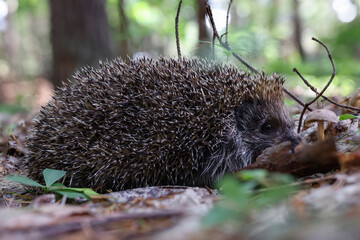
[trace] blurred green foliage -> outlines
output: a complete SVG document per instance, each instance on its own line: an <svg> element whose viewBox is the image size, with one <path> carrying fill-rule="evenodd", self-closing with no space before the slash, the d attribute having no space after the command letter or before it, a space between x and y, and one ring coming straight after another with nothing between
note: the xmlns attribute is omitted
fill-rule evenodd
<svg viewBox="0 0 360 240"><path fill-rule="evenodd" d="M27 112L27 108L25 107L21 104L10 104L2 103L4 104L0 104L0 112L11 114L13 114L19 112Z"/></svg>
<svg viewBox="0 0 360 240"><path fill-rule="evenodd" d="M203 226L208 227L219 226L233 222L243 229L246 229L246 224L250 222L251 216L254 212L259 211L277 204L291 196L298 189L296 185L292 184L294 180L290 175L277 173L270 173L262 169L256 170L243 170L239 172L237 177L228 175L223 178L218 184L218 189L223 193L223 197L207 215L203 220Z"/></svg>
<svg viewBox="0 0 360 240"><path fill-rule="evenodd" d="M331 65L325 50L318 43L311 41L311 37L315 37L324 42L332 53L336 67L336 76L332 85L326 95L338 95L347 96L360 86L360 68L358 67L360 58L360 20L359 16L349 23L341 22L337 16L336 10L332 5L335 0L320 0L316 1L306 0L299 1L299 16L301 20L302 32L301 41L305 54L305 60L302 59L294 42L294 0L255 1L251 0L234 0L231 11L231 16L229 30L229 42L233 49L258 69L268 72L279 72L287 77L286 85L291 89L297 88L297 93L309 97L313 96L292 70L295 66L315 87L320 89L325 85L332 72ZM9 16L9 26L13 38L12 49L8 50L9 44L4 40L9 31L0 34L4 36L0 42L0 79L6 79L10 76L14 76L18 80L32 81L38 77L48 77L51 69L50 15L48 1L38 0L13 0L8 3L18 2ZM171 56L176 58L176 47L174 29L174 21L179 0L123 0L123 7L126 18L126 32L121 28L121 24L124 20L121 16L119 4L122 0L106 0L107 11L112 40L114 55L121 55L121 40L128 40L127 54L131 57L135 52L149 52L154 55ZM197 53L199 42L198 36L197 7L197 1L189 0L184 0L179 22L180 39L183 55L189 57ZM211 0L211 4L220 35L225 32L224 26L228 0ZM216 47L216 57L223 61L230 61L244 68L225 51L221 47ZM359 1L352 1L356 6L359 12ZM200 39L208 42L211 38L211 32L208 28L210 39ZM29 104L29 97L24 97L24 102ZM9 53L13 54L10 59Z"/></svg>

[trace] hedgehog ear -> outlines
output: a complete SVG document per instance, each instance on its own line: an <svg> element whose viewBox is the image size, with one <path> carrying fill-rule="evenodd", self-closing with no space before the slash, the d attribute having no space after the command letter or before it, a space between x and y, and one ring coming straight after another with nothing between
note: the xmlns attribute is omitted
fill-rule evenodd
<svg viewBox="0 0 360 240"><path fill-rule="evenodd" d="M238 130L245 130L246 127L245 122L246 124L246 119L249 115L249 111L251 111L251 107L255 104L253 100L244 100L241 104L241 105L235 107L235 117L236 123Z"/></svg>

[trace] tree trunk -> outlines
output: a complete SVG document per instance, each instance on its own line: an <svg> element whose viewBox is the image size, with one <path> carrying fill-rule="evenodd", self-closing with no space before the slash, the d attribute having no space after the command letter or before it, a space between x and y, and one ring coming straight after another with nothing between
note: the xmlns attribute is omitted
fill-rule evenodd
<svg viewBox="0 0 360 240"><path fill-rule="evenodd" d="M20 68L22 71L22 69L19 65L20 60L19 57L20 56L19 51L20 45L19 43L20 37L16 27L14 11L10 11L7 17L7 23L8 23L4 36L4 44L5 56L10 68L10 75L8 76L10 79L12 81L17 78L18 73Z"/></svg>
<svg viewBox="0 0 360 240"><path fill-rule="evenodd" d="M53 54L53 72L52 81L55 87L61 86L61 82L70 78L75 69L87 65L96 65L100 59L110 58L111 54L109 30L105 8L105 0L50 0L51 18L51 38Z"/></svg>
<svg viewBox="0 0 360 240"><path fill-rule="evenodd" d="M301 57L302 61L304 61L306 56L305 57L305 52L304 52L301 40L302 38L302 27L301 20L299 14L299 1L297 0L293 0L293 15L294 33L294 37L295 45Z"/></svg>
<svg viewBox="0 0 360 240"><path fill-rule="evenodd" d="M123 0L118 0L118 8L120 23L120 29L121 39L119 45L120 52L120 56L124 59L126 59L130 52L129 50L128 33L128 21L125 12L125 1Z"/></svg>
<svg viewBox="0 0 360 240"><path fill-rule="evenodd" d="M206 14L205 1L207 0L197 0L197 18L199 30L199 41L197 53L198 56L207 57L209 57L211 46L211 44L202 42L200 41L211 41L209 35L207 31L206 22Z"/></svg>

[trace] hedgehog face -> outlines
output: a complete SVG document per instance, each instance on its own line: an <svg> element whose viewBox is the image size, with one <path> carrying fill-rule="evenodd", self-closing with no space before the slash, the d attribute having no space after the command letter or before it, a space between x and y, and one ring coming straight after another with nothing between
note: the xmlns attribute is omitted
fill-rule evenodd
<svg viewBox="0 0 360 240"><path fill-rule="evenodd" d="M277 100L272 101L256 100L245 100L240 106L235 109L235 114L236 126L238 133L238 138L242 138L240 142L243 153L241 159L244 167L254 162L256 158L260 155L263 150L276 144L286 141L291 141L295 146L300 140L299 136L294 132L295 125L290 115L282 102Z"/></svg>
<svg viewBox="0 0 360 240"><path fill-rule="evenodd" d="M225 174L227 172L234 172L253 163L263 150L276 144L286 141L291 141L294 146L298 144L300 140L299 136L295 132L295 125L283 103L283 101L278 98L270 100L245 100L237 107L235 107L233 125L229 126L228 135L217 144L214 152L212 152L211 156L205 164L201 175L204 183L209 184Z"/></svg>

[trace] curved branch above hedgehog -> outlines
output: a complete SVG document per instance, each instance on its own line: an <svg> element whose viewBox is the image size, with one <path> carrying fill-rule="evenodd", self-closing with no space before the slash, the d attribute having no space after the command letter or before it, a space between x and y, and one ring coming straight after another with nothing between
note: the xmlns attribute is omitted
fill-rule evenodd
<svg viewBox="0 0 360 240"><path fill-rule="evenodd" d="M211 8L207 1L206 2L206 12L209 19L210 24L212 28L213 32L212 44L213 56L215 55L214 46L214 42L216 38L219 41L220 45L224 47L226 49L231 52L234 57L243 64L249 69L253 72L258 74L261 72L254 67L250 64L238 54L232 50L231 46L228 42L228 32L229 14L232 2L232 0L230 0L227 12L226 21L226 31L223 35L219 36L213 17ZM179 3L175 20L175 33L178 56L180 59L181 57L181 48L180 46L178 24L180 12L181 10L182 0L180 0ZM305 103L295 95L283 86L283 91L286 93L297 102L302 106L305 106ZM222 38L225 34L225 42L222 41ZM309 106L307 109L311 111L312 110Z"/></svg>
<svg viewBox="0 0 360 240"><path fill-rule="evenodd" d="M283 86L283 90L287 95L293 99L303 107L302 115L300 116L301 120L306 110L312 111L310 104L316 101L320 97L329 102L339 107L348 109L354 111L358 114L360 113L360 109L355 107L350 106L337 103L323 95L325 91L331 83L335 75L335 66L330 52L325 44L313 37L312 40L316 41L323 46L326 50L333 68L333 72L332 76L326 86L325 86L323 91L319 94L313 86L294 68L293 71L296 72L303 81L316 95L309 103L305 103L293 93ZM220 45L232 53L233 56L250 70L258 75L260 71L250 64L238 54L233 51L228 41L228 34L229 14L230 10L233 0L229 1L226 18L226 28L225 33L219 36L213 16L211 8L207 0L206 1L206 10L209 21L212 28L213 34L212 49L213 47L213 56L214 54L214 42L216 38ZM179 16L181 8L182 0L180 0L179 3L175 20L175 26L176 40L178 52L178 57L181 58L181 53L179 39L178 30L178 26ZM298 127L298 132L300 132L301 122ZM221 40L224 35L225 37L225 42Z"/></svg>

